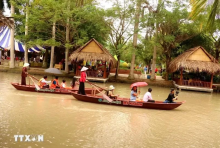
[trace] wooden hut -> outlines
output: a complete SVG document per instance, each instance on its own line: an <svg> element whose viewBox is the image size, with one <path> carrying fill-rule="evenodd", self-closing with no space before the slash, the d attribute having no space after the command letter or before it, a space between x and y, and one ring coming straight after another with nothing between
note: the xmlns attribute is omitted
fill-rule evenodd
<svg viewBox="0 0 220 148"><path fill-rule="evenodd" d="M7 26L10 28L12 28L12 27L14 23L14 21L9 18L11 17L5 17L1 11L0 12L0 27Z"/></svg>
<svg viewBox="0 0 220 148"><path fill-rule="evenodd" d="M198 47L192 48L188 50L171 61L170 66L169 64L168 70L171 74L172 73L176 71L180 71L180 77L174 80L176 87L178 87L182 89L186 89L204 91L208 91L212 92L213 91L212 87L213 83L213 75L216 74L220 73L220 65L217 60L206 51L203 47L199 46ZM211 78L210 82L203 81L198 79L184 79L183 76L183 71L188 72L200 73L203 72L210 74Z"/></svg>
<svg viewBox="0 0 220 148"><path fill-rule="evenodd" d="M84 45L83 46L79 48L70 55L69 59L72 61L76 61L76 66L78 67L79 61L103 61L103 65L104 64L102 69L103 71L103 77L101 77L105 79L108 77L109 73L109 70L107 73L106 66L106 62L110 63L109 69L116 66L116 61L114 58L107 49L96 40L93 38ZM88 74L87 72L88 77L96 77L96 71L95 70L91 71L91 75L89 70L88 72L87 70ZM79 75L80 73L78 68L77 67L76 69L76 75Z"/></svg>

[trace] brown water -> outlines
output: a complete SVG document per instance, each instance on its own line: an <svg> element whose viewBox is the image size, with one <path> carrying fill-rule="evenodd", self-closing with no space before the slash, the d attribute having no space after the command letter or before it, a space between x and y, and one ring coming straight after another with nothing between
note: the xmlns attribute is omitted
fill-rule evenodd
<svg viewBox="0 0 220 148"><path fill-rule="evenodd" d="M84 148L153 148L157 147L160 148L209 148L220 147L220 94L216 94L187 91L180 91L179 98L180 101L186 100L186 103L174 110L168 111L144 109L102 105L78 101L70 95L43 94L39 93L21 91L14 89L9 82L20 82L20 74L0 73L0 85L2 86L0 90L0 147L9 148L61 148L65 147ZM34 135L44 135L44 142L15 142L14 135ZM112 84L116 87L115 93L121 94L119 96L129 97L130 93L129 84L113 83L108 83L104 84L100 83L98 84L106 87ZM169 92L169 88L153 87L152 95L155 100L164 100L167 96ZM148 87L141 88L142 96L147 91ZM66 81L69 83L70 79Z"/></svg>

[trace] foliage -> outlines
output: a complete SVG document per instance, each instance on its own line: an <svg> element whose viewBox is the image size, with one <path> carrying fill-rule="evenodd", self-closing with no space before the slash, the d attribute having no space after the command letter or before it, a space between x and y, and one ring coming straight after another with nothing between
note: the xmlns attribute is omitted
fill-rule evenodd
<svg viewBox="0 0 220 148"><path fill-rule="evenodd" d="M99 42L104 43L104 41L107 37L109 29L106 27L106 23L102 15L103 11L102 9L96 7L92 3L92 1L88 1L88 4L84 3L83 7L78 7L79 1L71 1L70 7L70 11L67 11L67 1L59 0L36 0L31 3L28 24L29 34L26 38L24 35L24 31L25 17L23 13L16 15L17 25L17 34L16 38L28 44L38 44L48 46L58 46L62 48L70 47L75 49L84 44L91 38L96 38ZM70 19L70 41L68 44L66 41L66 25L68 16ZM54 42L52 39L52 25L55 20L56 22L56 38ZM22 5L17 3L17 7L24 12L26 11L22 9Z"/></svg>

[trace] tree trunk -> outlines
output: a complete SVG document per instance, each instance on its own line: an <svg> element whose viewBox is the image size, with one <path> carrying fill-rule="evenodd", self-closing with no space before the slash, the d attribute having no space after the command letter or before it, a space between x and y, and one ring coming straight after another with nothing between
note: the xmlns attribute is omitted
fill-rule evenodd
<svg viewBox="0 0 220 148"><path fill-rule="evenodd" d="M151 71L152 69L151 74L151 80L155 80L155 76L156 62L156 52L157 48L155 44L154 46L153 59L152 64Z"/></svg>
<svg viewBox="0 0 220 148"><path fill-rule="evenodd" d="M10 66L8 67L12 68L15 68L15 64L14 49L14 42L15 44L14 39L14 24L13 24L11 29L10 32L11 32L10 37L10 46L11 44L10 49ZM15 11L14 6L15 5L11 4L11 14L13 22L14 22L14 20L13 16Z"/></svg>
<svg viewBox="0 0 220 148"><path fill-rule="evenodd" d="M42 66L43 68L47 68L47 64L48 54L48 49L46 49L45 55L43 61L43 65Z"/></svg>
<svg viewBox="0 0 220 148"><path fill-rule="evenodd" d="M65 56L65 72L68 73L69 72L69 68L68 64L69 56L68 58L69 54L69 46L66 47ZM70 30L70 26L69 21L70 23L70 19L68 16L67 20L66 29L66 43L69 44ZM69 11L70 9L70 0L68 0L68 4L67 8L68 6L67 10Z"/></svg>
<svg viewBox="0 0 220 148"><path fill-rule="evenodd" d="M118 62L117 60L117 65L115 75L115 79L119 78L118 77L118 73L120 66L120 56L117 56Z"/></svg>
<svg viewBox="0 0 220 148"><path fill-rule="evenodd" d="M56 47L52 46L51 49L51 55L50 64L50 68L53 68L54 62L54 48ZM55 29L56 25L56 22L53 22L52 33L52 39L55 40L55 39L56 27Z"/></svg>
<svg viewBox="0 0 220 148"><path fill-rule="evenodd" d="M26 12L26 17L25 30L25 37L27 37L28 33L28 20L29 6L29 0L27 1ZM25 55L24 59L25 57L25 63L28 63L28 53L27 42L26 40L24 47Z"/></svg>
<svg viewBox="0 0 220 148"><path fill-rule="evenodd" d="M138 1L136 7L135 22L134 29L133 42L133 46L132 59L131 63L130 72L128 78L129 79L135 79L134 74L134 70L135 58L135 54L137 46L138 32L139 26L139 22L141 7L141 3L142 2Z"/></svg>
<svg viewBox="0 0 220 148"><path fill-rule="evenodd" d="M170 56L166 54L166 73L165 80L168 80L168 76L169 76L168 70L169 64L171 60Z"/></svg>

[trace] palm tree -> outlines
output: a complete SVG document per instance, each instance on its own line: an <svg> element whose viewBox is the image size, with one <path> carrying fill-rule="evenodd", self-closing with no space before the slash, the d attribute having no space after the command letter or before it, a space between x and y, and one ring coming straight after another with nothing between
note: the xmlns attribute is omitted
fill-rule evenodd
<svg viewBox="0 0 220 148"><path fill-rule="evenodd" d="M190 0L190 2L192 6L192 10L190 16L192 18L196 18L200 13L204 12L204 11L207 7L208 6L210 5L211 9L208 10L210 11L207 11L209 17L207 23L207 29L211 30L212 28L213 30L213 25L215 21L216 16L220 14L220 0L213 0L215 1L211 0Z"/></svg>

